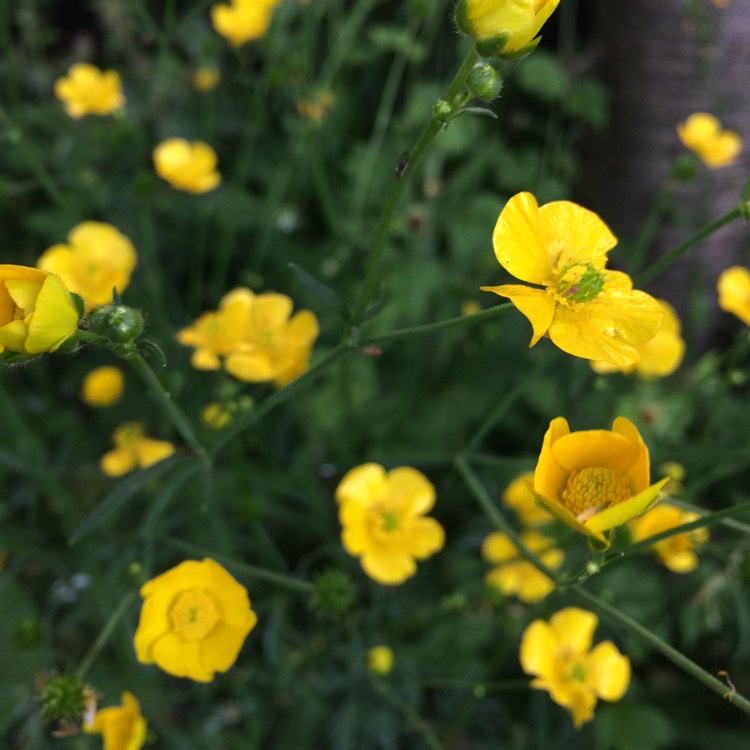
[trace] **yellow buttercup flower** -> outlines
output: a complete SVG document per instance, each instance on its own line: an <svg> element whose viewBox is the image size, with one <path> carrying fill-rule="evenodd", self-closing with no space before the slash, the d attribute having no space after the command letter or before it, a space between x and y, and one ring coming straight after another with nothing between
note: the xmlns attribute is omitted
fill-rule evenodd
<svg viewBox="0 0 750 750"><path fill-rule="evenodd" d="M172 138L164 141L157 145L153 152L153 161L157 174L174 188L195 194L205 193L217 187L221 180L220 174L216 169L218 158L212 147L201 141L190 142L181 138Z"/></svg>
<svg viewBox="0 0 750 750"><path fill-rule="evenodd" d="M293 302L288 296L271 292L257 295L245 288L237 288L223 297L218 311L205 313L191 326L178 332L178 342L196 348L191 361L197 369L215 370L219 368L223 360L224 369L239 380L250 382L274 381L277 386L286 385L308 369L311 348L319 332L317 319L311 311L302 310L292 316Z"/></svg>
<svg viewBox="0 0 750 750"><path fill-rule="evenodd" d="M691 531L677 534L655 542L652 548L661 562L674 573L686 573L695 569L699 562L694 547L708 541L709 535L707 528L698 528ZM664 503L654 508L632 522L633 541L640 541L673 528L698 520L700 516L696 513L682 510L674 506Z"/></svg>
<svg viewBox="0 0 750 750"><path fill-rule="evenodd" d="M86 311L112 302L114 288L120 294L128 287L132 273L137 263L136 252L130 240L113 226L104 222L86 221L73 228L68 235L68 244L57 244L47 249L37 261L38 268L55 274L61 278L69 289L83 298Z"/></svg>
<svg viewBox="0 0 750 750"><path fill-rule="evenodd" d="M608 362L596 361L590 362L591 367L596 373L605 374L617 371L628 373L634 372L645 379L669 376L676 371L682 361L685 350L685 343L681 335L681 323L673 307L664 300L657 300L661 308L663 315L662 322L653 338L646 343L636 346L640 356L639 361L623 366L616 366Z"/></svg>
<svg viewBox="0 0 750 750"><path fill-rule="evenodd" d="M297 110L299 115L304 118L319 124L324 118L335 102L335 97L331 91L325 90L313 97L298 100L297 105Z"/></svg>
<svg viewBox="0 0 750 750"><path fill-rule="evenodd" d="M677 132L683 144L697 154L700 159L709 167L715 169L731 165L736 159L742 150L742 139L736 132L729 130L722 130L720 121L714 116L708 113L699 112L691 115L685 121L677 125Z"/></svg>
<svg viewBox="0 0 750 750"><path fill-rule="evenodd" d="M348 554L358 557L365 573L379 583L387 585L399 584L416 573L416 559L426 559L444 546L445 537L443 528L436 520L425 516L435 503L435 488L422 473L410 467L397 468L387 473L383 467L373 462L351 469L343 478L336 490L336 499L339 504L339 518L342 525L342 543Z"/></svg>
<svg viewBox="0 0 750 750"><path fill-rule="evenodd" d="M63 103L67 114L71 117L77 119L89 114L104 116L123 107L125 103L119 74L114 70L103 71L93 65L86 63L78 63L71 66L66 76L57 80L54 86L54 93Z"/></svg>
<svg viewBox="0 0 750 750"><path fill-rule="evenodd" d="M721 273L717 287L719 298L719 306L725 311L733 314L746 324L750 326L750 269L738 266L732 266Z"/></svg>
<svg viewBox="0 0 750 750"><path fill-rule="evenodd" d="M497 566L485 576L485 581L507 595L515 595L522 601L529 603L539 601L554 589L554 582L521 556L519 550L505 533L495 532L486 537L482 545L482 557L488 562ZM554 546L552 540L535 531L528 531L521 534L522 543L532 552L536 553L543 563L552 570L560 567L564 559L563 552Z"/></svg>
<svg viewBox="0 0 750 750"><path fill-rule="evenodd" d="M144 584L139 591L144 600L134 640L136 655L139 662L146 664L154 663L170 674L202 682L210 682L217 672L224 673L234 664L245 639L257 622L246 588L238 582L219 563L207 558L202 561L185 561Z"/></svg>
<svg viewBox="0 0 750 750"><path fill-rule="evenodd" d="M196 90L203 93L213 90L218 84L220 80L220 72L218 68L205 66L197 69L194 74L193 79L193 84Z"/></svg>
<svg viewBox="0 0 750 750"><path fill-rule="evenodd" d="M32 267L4 264L0 264L0 352L7 351L29 354L55 351L76 332L81 314L77 304L61 279L51 273Z"/></svg>
<svg viewBox="0 0 750 750"><path fill-rule="evenodd" d="M520 649L520 660L523 671L535 677L530 686L549 692L551 699L571 712L575 727L580 728L583 723L592 719L597 700L616 701L622 698L628 688L631 672L629 659L621 653L611 641L604 641L591 649L592 640L598 621L596 614L574 607L569 607L555 613L548 621L534 620L523 633Z"/></svg>
<svg viewBox="0 0 750 750"><path fill-rule="evenodd" d="M515 53L522 53L532 50L540 40L536 36L559 4L559 0L460 0L456 9L456 20L460 29L477 41L477 47L482 55L499 55Z"/></svg>
<svg viewBox="0 0 750 750"><path fill-rule="evenodd" d="M129 692L123 692L121 696L122 705L110 707L98 710L90 721L83 724L83 731L88 734L103 734L103 750L140 750L145 742L147 729L147 724L140 711L140 705L136 698Z"/></svg>
<svg viewBox="0 0 750 750"><path fill-rule="evenodd" d="M270 25L274 8L281 0L231 0L230 4L216 4L211 9L211 20L216 31L229 40L233 46L239 46L248 41L258 39L265 35Z"/></svg>
<svg viewBox="0 0 750 750"><path fill-rule="evenodd" d="M571 432L567 420L560 417L552 420L544 439L534 476L534 491L538 500L546 509L573 528L591 538L601 547L609 547L609 541L603 533L623 524L644 512L657 502L660 489L669 481L667 477L650 486L649 452L636 427L625 417L615 419L612 430L594 430Z"/></svg>
<svg viewBox="0 0 750 750"><path fill-rule="evenodd" d="M383 645L379 645L369 649L367 656L367 666L369 670L375 674L384 675L390 673L393 667L394 659L393 651L387 646Z"/></svg>
<svg viewBox="0 0 750 750"><path fill-rule="evenodd" d="M616 244L616 239L598 216L572 202L558 201L540 207L531 193L520 193L509 200L499 216L493 235L494 252L499 263L514 277L542 288L511 284L481 288L509 299L533 326L532 347L545 334L563 351L582 358L606 361L618 366L626 366L639 360L637 347L651 339L661 323L662 313L658 302L646 293L632 289L631 279L624 273L605 269L607 252Z"/></svg>
<svg viewBox="0 0 750 750"><path fill-rule="evenodd" d="M542 507L537 503L533 488L534 471L527 471L518 476L507 486L502 495L503 502L514 510L523 524L527 526L533 526L549 522L554 518Z"/></svg>
<svg viewBox="0 0 750 750"><path fill-rule="evenodd" d="M134 422L121 424L115 431L113 437L115 448L102 456L100 460L100 467L103 473L112 477L119 477L137 468L143 469L169 457L175 452L175 447L171 442L147 438L141 424Z"/></svg>
<svg viewBox="0 0 750 750"><path fill-rule="evenodd" d="M101 366L89 372L84 379L81 390L81 398L83 402L92 407L106 407L115 403L121 398L124 387L124 376L121 369L115 366Z"/></svg>
<svg viewBox="0 0 750 750"><path fill-rule="evenodd" d="M215 402L205 406L201 413L201 420L203 424L212 429L218 431L222 429L231 422L232 418L231 412L221 404Z"/></svg>

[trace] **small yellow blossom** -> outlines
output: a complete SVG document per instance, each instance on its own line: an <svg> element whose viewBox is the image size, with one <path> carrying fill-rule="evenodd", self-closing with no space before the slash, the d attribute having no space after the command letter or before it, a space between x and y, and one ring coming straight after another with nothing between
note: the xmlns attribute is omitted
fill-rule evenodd
<svg viewBox="0 0 750 750"><path fill-rule="evenodd" d="M588 536L601 547L609 547L609 541L603 533L623 524L644 512L657 502L660 489L669 481L667 477L650 486L649 452L636 427L625 417L615 419L612 430L594 430L571 432L567 420L560 417L552 420L544 439L534 476L534 491L539 502L549 511L576 530Z"/></svg>
<svg viewBox="0 0 750 750"><path fill-rule="evenodd" d="M114 288L120 294L128 287L132 273L137 263L136 252L130 240L113 226L104 222L86 221L75 226L68 235L68 244L57 244L47 249L37 261L37 267L60 277L70 290L83 298L86 311L112 302Z"/></svg>
<svg viewBox="0 0 750 750"><path fill-rule="evenodd" d="M81 398L83 402L92 407L106 407L115 403L121 398L124 387L124 376L121 369L115 366L101 366L89 372L84 379L81 390Z"/></svg>
<svg viewBox="0 0 750 750"><path fill-rule="evenodd" d="M569 607L555 613L549 621L535 620L527 627L521 639L520 660L523 671L535 677L530 686L548 691L552 700L570 711L576 729L592 719L597 700L616 701L622 698L628 688L631 672L629 659L621 653L611 641L601 642L591 650L592 638L599 620L595 614L575 607Z"/></svg>
<svg viewBox="0 0 750 750"><path fill-rule="evenodd" d="M121 424L115 431L113 437L115 448L102 456L100 460L100 467L103 473L111 477L119 477L137 468L143 469L169 457L175 452L174 445L168 441L157 440L146 437L142 425L135 422Z"/></svg>
<svg viewBox="0 0 750 750"><path fill-rule="evenodd" d="M732 266L721 273L717 286L719 298L719 306L725 311L733 314L746 324L750 326L750 269L738 266Z"/></svg>
<svg viewBox="0 0 750 750"><path fill-rule="evenodd" d="M461 304L460 311L462 316L467 316L472 315L478 312L482 309L480 304L474 300L466 300Z"/></svg>
<svg viewBox="0 0 750 750"><path fill-rule="evenodd" d="M121 696L122 705L110 707L98 710L90 721L83 724L83 731L88 734L103 734L103 750L141 750L146 738L147 724L140 712L140 705L136 698L129 692L123 692Z"/></svg>
<svg viewBox="0 0 750 750"><path fill-rule="evenodd" d="M488 562L497 566L486 575L486 582L507 595L515 595L522 601L528 603L539 601L554 589L554 582L536 568L533 564L522 557L517 547L505 533L495 532L486 537L482 545L482 557ZM558 569L564 560L563 552L554 546L552 540L535 531L528 531L521 534L522 543L531 551L535 553L545 565L551 569Z"/></svg>
<svg viewBox="0 0 750 750"><path fill-rule="evenodd" d="M213 90L218 84L220 80L220 72L217 67L199 67L195 72L193 78L193 85L196 90L203 93Z"/></svg>
<svg viewBox="0 0 750 750"><path fill-rule="evenodd" d="M78 63L71 66L66 77L58 79L54 86L54 93L63 103L67 114L71 117L77 119L89 114L104 116L123 107L125 102L119 75L114 70L103 71L93 65L85 63Z"/></svg>
<svg viewBox="0 0 750 750"><path fill-rule="evenodd" d="M634 372L645 379L669 376L676 371L683 359L685 348L685 342L681 335L681 323L673 307L664 300L657 300L661 308L663 315L662 322L653 338L646 343L636 346L640 356L639 361L619 367L608 362L598 361L591 361L590 365L593 370L601 375L617 371L628 373Z"/></svg>
<svg viewBox="0 0 750 750"><path fill-rule="evenodd" d="M250 382L274 381L277 386L284 386L308 370L310 351L319 331L317 319L312 312L303 309L292 316L293 301L285 295L270 292L258 295L245 288L238 288L223 296L218 311L205 313L191 326L178 332L178 342L196 348L191 361L197 369L214 370L220 368L223 359L224 369L239 380Z"/></svg>
<svg viewBox="0 0 750 750"><path fill-rule="evenodd" d="M616 244L616 239L598 216L572 202L558 201L540 207L531 193L520 193L509 200L499 216L493 235L494 250L498 262L514 277L542 288L511 284L481 288L509 299L533 326L532 347L545 334L563 351L582 358L606 361L618 366L626 366L639 360L638 347L653 338L663 318L659 303L646 293L632 289L631 279L624 273L605 269L607 252Z"/></svg>
<svg viewBox="0 0 750 750"><path fill-rule="evenodd" d="M456 21L462 31L475 39L480 53L487 55L507 55L513 53L522 53L532 50L539 43L538 33L559 4L559 0L460 0L456 9Z"/></svg>
<svg viewBox="0 0 750 750"><path fill-rule="evenodd" d="M215 30L230 41L233 46L239 46L248 41L264 37L270 25L274 8L279 4L280 0L231 0L230 4L216 4L211 9L211 19Z"/></svg>
<svg viewBox="0 0 750 750"><path fill-rule="evenodd" d="M375 674L384 675L390 673L393 667L394 657L393 651L387 646L383 645L379 645L369 649L367 656L367 666L369 670Z"/></svg>
<svg viewBox="0 0 750 750"><path fill-rule="evenodd" d="M331 91L326 90L311 98L307 99L300 99L297 103L297 110L299 115L316 123L320 123L334 104L335 98Z"/></svg>
<svg viewBox="0 0 750 750"><path fill-rule="evenodd" d="M6 264L0 264L0 352L7 351L29 354L54 351L75 333L80 317L79 308L62 280L55 275L36 268Z"/></svg>
<svg viewBox="0 0 750 750"><path fill-rule="evenodd" d="M686 121L677 125L677 132L682 143L691 150L710 168L715 169L731 165L739 155L742 150L742 140L736 132L728 130L722 130L720 121L713 115L699 111L689 116Z"/></svg>
<svg viewBox="0 0 750 750"><path fill-rule="evenodd" d="M201 413L201 420L203 424L212 429L218 431L224 428L231 421L232 417L231 412L219 403L211 403L204 408Z"/></svg>
<svg viewBox="0 0 750 750"><path fill-rule="evenodd" d="M153 152L153 161L157 174L174 188L195 194L201 194L212 190L220 184L222 178L216 168L218 160L216 153L209 145L201 141L190 142L181 138L172 138L164 141L157 145Z"/></svg>
<svg viewBox="0 0 750 750"><path fill-rule="evenodd" d="M348 554L358 557L365 573L379 583L387 585L399 584L416 573L416 559L425 560L444 546L445 537L443 528L437 521L424 515L433 507L435 500L435 488L422 473L410 467L400 467L388 472L378 464L368 463L349 470L336 489L336 499L339 504L339 518L342 525L342 543Z"/></svg>
<svg viewBox="0 0 750 750"><path fill-rule="evenodd" d="M518 476L507 486L502 495L503 502L514 510L523 524L527 526L534 526L552 521L553 517L538 503L534 494L533 485L534 471L527 471Z"/></svg>
<svg viewBox="0 0 750 750"><path fill-rule="evenodd" d="M202 682L210 682L217 672L224 673L234 664L245 639L257 622L246 588L237 582L219 563L207 558L202 561L185 561L144 584L139 591L144 600L134 640L136 655L139 662L146 664L154 663L170 674Z"/></svg>
<svg viewBox="0 0 750 750"><path fill-rule="evenodd" d="M694 550L695 546L705 543L709 536L707 528L698 528L691 531L677 534L655 542L652 548L661 562L674 573L688 573L698 566L698 558ZM673 528L698 520L699 514L682 510L666 503L662 503L632 522L633 541L637 542Z"/></svg>

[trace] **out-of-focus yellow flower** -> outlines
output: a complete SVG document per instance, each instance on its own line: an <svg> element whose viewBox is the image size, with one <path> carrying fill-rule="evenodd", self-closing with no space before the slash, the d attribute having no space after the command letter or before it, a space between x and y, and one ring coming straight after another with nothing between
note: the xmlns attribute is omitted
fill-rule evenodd
<svg viewBox="0 0 750 750"><path fill-rule="evenodd" d="M196 90L203 93L213 90L218 85L221 76L218 68L214 66L210 67L199 67L195 72L193 78L193 84Z"/></svg>
<svg viewBox="0 0 750 750"><path fill-rule="evenodd" d="M84 732L90 734L103 734L103 750L140 750L145 742L147 729L147 724L140 711L140 705L136 698L129 692L123 692L121 696L122 705L105 708L97 711L91 721L83 724Z"/></svg>
<svg viewBox="0 0 750 750"><path fill-rule="evenodd" d="M174 188L195 194L205 193L217 187L221 181L221 177L216 168L218 160L215 152L212 147L201 141L190 142L181 138L172 138L164 141L157 145L153 152L153 161L157 174Z"/></svg>
<svg viewBox="0 0 750 750"><path fill-rule="evenodd" d="M627 419L621 416L615 419L612 430L594 430L571 432L566 418L559 417L551 421L544 439L534 476L534 491L539 502L548 510L571 527L595 540L600 547L609 547L609 541L603 533L623 524L644 512L658 500L659 491L669 480L665 478L650 486L649 452L636 427Z"/></svg>
<svg viewBox="0 0 750 750"><path fill-rule="evenodd" d="M722 130L720 121L714 116L708 113L698 112L689 116L686 121L677 125L677 132L682 143L691 150L709 167L715 169L730 165L736 160L742 149L742 139L736 132L729 130Z"/></svg>
<svg viewBox="0 0 750 750"><path fill-rule="evenodd" d="M216 4L211 9L211 19L215 30L230 41L233 46L239 46L248 41L264 37L270 25L274 8L279 4L280 0L231 0L230 4Z"/></svg>
<svg viewBox="0 0 750 750"><path fill-rule="evenodd" d="M478 312L482 309L479 303L473 300L467 300L461 304L460 310L462 316L466 316L474 314Z"/></svg>
<svg viewBox="0 0 750 750"><path fill-rule="evenodd" d="M508 298L533 326L532 347L545 334L563 351L582 358L606 361L618 366L626 366L638 361L640 355L636 347L653 338L663 318L659 303L646 293L632 289L632 281L627 274L605 269L607 252L616 244L616 239L597 215L569 201L553 202L540 207L531 193L520 193L509 200L499 216L493 235L494 251L499 264L514 277L543 288L516 285L486 286L482 289Z"/></svg>
<svg viewBox="0 0 750 750"><path fill-rule="evenodd" d="M391 672L394 661L394 656L393 651L387 646L383 645L379 645L369 649L367 656L367 666L369 670L375 674L381 675L385 675Z"/></svg>
<svg viewBox="0 0 750 750"><path fill-rule="evenodd" d="M336 101L332 91L326 90L311 98L307 99L300 99L297 103L297 110L299 115L316 123L320 123Z"/></svg>
<svg viewBox="0 0 750 750"><path fill-rule="evenodd" d="M537 503L533 488L534 471L523 472L512 481L503 492L502 498L503 502L514 510L523 524L527 526L533 526L549 522L554 519L544 508Z"/></svg>
<svg viewBox="0 0 750 750"><path fill-rule="evenodd" d="M456 21L462 31L476 40L478 50L484 55L522 54L535 48L539 41L536 36L559 4L559 0L460 0L456 9Z"/></svg>
<svg viewBox="0 0 750 750"><path fill-rule="evenodd" d="M207 558L202 561L185 561L144 584L139 591L144 600L134 640L136 655L139 662L146 664L154 663L170 674L202 682L212 681L216 672L225 673L235 662L246 637L257 621L246 589L219 564L211 559Z"/></svg>
<svg viewBox="0 0 750 750"><path fill-rule="evenodd" d="M719 9L723 9L729 6L731 0L712 0L713 5Z"/></svg>
<svg viewBox="0 0 750 750"><path fill-rule="evenodd" d="M554 589L554 582L521 556L519 550L505 533L495 532L485 538L482 547L482 556L488 562L497 566L486 575L485 581L507 595L514 595L526 603L536 602L543 598ZM554 546L552 540L535 531L528 531L521 534L521 541L530 551L536 553L543 563L551 569L558 569L564 560L563 552Z"/></svg>
<svg viewBox="0 0 750 750"><path fill-rule="evenodd" d="M83 298L86 311L112 302L114 288L120 294L127 288L132 273L137 263L137 254L130 240L113 226L103 222L87 221L75 226L68 235L68 244L57 244L47 249L37 261L37 267L60 277L69 289Z"/></svg>
<svg viewBox="0 0 750 750"><path fill-rule="evenodd" d="M211 403L204 408L201 413L201 420L203 424L212 429L218 431L224 428L231 421L232 417L231 413L221 403Z"/></svg>
<svg viewBox="0 0 750 750"><path fill-rule="evenodd" d="M35 354L54 351L76 332L80 316L79 308L62 280L55 275L36 268L0 263L0 352L7 350L20 353Z"/></svg>
<svg viewBox="0 0 750 750"><path fill-rule="evenodd" d="M117 72L112 70L104 71L88 63L78 63L71 66L66 76L57 80L54 85L54 93L63 103L67 114L71 117L77 119L89 114L104 116L123 107L125 103L120 78Z"/></svg>
<svg viewBox="0 0 750 750"><path fill-rule="evenodd" d="M146 437L142 424L131 422L120 425L115 431L113 437L115 448L102 456L100 460L100 467L103 473L111 477L119 477L137 468L144 469L172 455L175 451L174 445L168 441L157 440Z"/></svg>
<svg viewBox="0 0 750 750"><path fill-rule="evenodd" d="M707 528L698 528L691 531L677 534L655 542L652 548L661 562L674 573L688 573L698 566L698 557L695 552L694 547L708 541L709 535ZM682 510L666 503L662 503L632 522L633 541L637 542L673 528L698 520L699 514Z"/></svg>
<svg viewBox="0 0 750 750"><path fill-rule="evenodd" d="M592 719L597 700L616 701L622 698L628 687L631 673L629 659L621 653L611 641L604 641L591 649L592 640L598 621L596 614L570 606L555 613L549 621L535 620L527 627L521 639L520 660L523 670L535 677L530 686L548 691L551 699L571 712L575 727L580 728L583 723Z"/></svg>
<svg viewBox="0 0 750 750"><path fill-rule="evenodd" d="M738 266L732 266L721 273L717 287L719 298L719 306L725 311L733 314L746 324L750 326L750 269Z"/></svg>
<svg viewBox="0 0 750 750"><path fill-rule="evenodd" d="M319 332L317 319L311 311L303 310L292 316L293 302L288 296L271 292L257 295L245 288L237 288L223 297L218 312L206 312L191 326L178 332L178 342L196 348L191 361L197 369L215 370L219 368L223 359L224 369L239 380L250 382L274 381L277 386L284 386L308 370L311 348Z"/></svg>
<svg viewBox="0 0 750 750"><path fill-rule="evenodd" d="M124 387L124 376L121 369L115 366L101 366L89 372L84 379L81 390L81 399L88 405L94 407L106 407L115 403L121 398Z"/></svg>
<svg viewBox="0 0 750 750"><path fill-rule="evenodd" d="M686 344L681 336L681 323L673 307L664 300L657 300L661 308L663 315L662 322L653 338L645 343L635 347L641 356L637 362L618 367L608 362L598 361L590 361L591 369L600 374L606 374L617 371L628 373L634 372L646 379L669 376L677 370L683 358Z"/></svg>
<svg viewBox="0 0 750 750"><path fill-rule="evenodd" d="M388 472L378 464L368 463L349 470L336 489L336 499L339 504L339 518L342 525L342 543L348 554L358 557L365 573L377 582L387 585L398 585L416 573L416 559L425 560L444 546L445 537L443 528L437 521L424 515L433 507L435 500L435 488L422 473L410 467L400 467Z"/></svg>

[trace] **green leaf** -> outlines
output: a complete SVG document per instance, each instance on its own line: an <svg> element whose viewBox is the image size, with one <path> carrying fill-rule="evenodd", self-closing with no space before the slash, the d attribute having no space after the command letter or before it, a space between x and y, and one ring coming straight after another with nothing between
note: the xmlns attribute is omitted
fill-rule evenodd
<svg viewBox="0 0 750 750"><path fill-rule="evenodd" d="M351 313L348 307L332 289L318 280L296 264L290 262L289 267L301 283L310 291L323 301L328 306L338 311L341 316L345 321L349 322L351 318Z"/></svg>

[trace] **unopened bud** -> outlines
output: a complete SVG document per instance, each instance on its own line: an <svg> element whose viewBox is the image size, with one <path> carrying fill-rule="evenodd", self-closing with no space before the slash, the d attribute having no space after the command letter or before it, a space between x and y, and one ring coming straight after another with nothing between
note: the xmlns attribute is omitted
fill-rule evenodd
<svg viewBox="0 0 750 750"><path fill-rule="evenodd" d="M92 331L106 338L113 343L127 343L133 341L143 331L143 316L139 311L124 305L104 305L93 310L89 317L89 324Z"/></svg>
<svg viewBox="0 0 750 750"><path fill-rule="evenodd" d="M480 62L473 67L469 74L467 81L467 86L472 95L486 102L494 100L500 93L503 83L501 78L497 71L489 64L485 62Z"/></svg>

